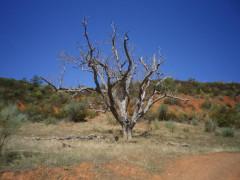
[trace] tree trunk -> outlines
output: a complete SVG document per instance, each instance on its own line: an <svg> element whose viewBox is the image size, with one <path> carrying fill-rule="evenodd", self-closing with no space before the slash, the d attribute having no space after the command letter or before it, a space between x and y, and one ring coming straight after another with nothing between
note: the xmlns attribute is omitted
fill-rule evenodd
<svg viewBox="0 0 240 180"><path fill-rule="evenodd" d="M133 128L129 125L123 125L122 127L123 135L124 139L129 140L133 139L132 138L132 130Z"/></svg>

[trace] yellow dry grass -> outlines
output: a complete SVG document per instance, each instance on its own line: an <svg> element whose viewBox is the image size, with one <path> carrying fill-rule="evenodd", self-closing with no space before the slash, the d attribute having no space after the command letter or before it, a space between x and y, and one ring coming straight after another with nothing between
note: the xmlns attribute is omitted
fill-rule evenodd
<svg viewBox="0 0 240 180"><path fill-rule="evenodd" d="M84 162L91 162L95 164L100 164L113 161L127 162L134 165L137 165L151 172L162 170L163 164L173 158L188 154L195 154L211 152L232 151L239 151L240 147L240 132L237 131L234 138L226 138L219 136L215 136L214 133L208 133L204 132L203 125L194 126L186 124L173 123L174 129L173 133L166 125L166 122L157 122L150 124L146 122L140 122L134 130L134 139L130 142L125 142L121 137L120 126L109 123L104 114L101 115L84 123L70 123L64 122L54 125L47 125L40 123L26 123L14 137L12 137L6 148L7 153L15 152L21 156L13 160L9 164L2 165L1 169L26 169L41 166L67 166ZM38 140L33 137L43 138L88 135L93 134L105 136L107 140L58 140L54 139L48 140ZM117 142L113 139L116 135L120 138Z"/></svg>

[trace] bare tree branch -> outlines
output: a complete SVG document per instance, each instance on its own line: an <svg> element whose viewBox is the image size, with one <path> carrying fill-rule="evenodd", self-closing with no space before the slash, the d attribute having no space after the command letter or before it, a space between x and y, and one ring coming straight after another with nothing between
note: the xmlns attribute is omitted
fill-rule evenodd
<svg viewBox="0 0 240 180"><path fill-rule="evenodd" d="M96 91L96 89L88 87L71 88L67 88L57 87L52 83L48 80L42 77L40 77L41 79L56 91L61 92L65 92L80 93L86 91L91 92Z"/></svg>

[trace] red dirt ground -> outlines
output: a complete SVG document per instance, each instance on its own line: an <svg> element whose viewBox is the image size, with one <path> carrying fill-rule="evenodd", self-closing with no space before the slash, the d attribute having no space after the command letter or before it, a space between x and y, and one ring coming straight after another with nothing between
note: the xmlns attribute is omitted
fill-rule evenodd
<svg viewBox="0 0 240 180"><path fill-rule="evenodd" d="M83 163L77 166L66 168L46 168L42 167L32 170L14 172L9 171L0 173L0 179L7 180L28 180L49 179L53 180L57 179L70 180L84 179L88 180L95 179L138 179L143 180L147 179L160 180L240 180L240 153L213 153L211 154L201 155L185 156L174 161L169 162L161 174L152 174L145 170L139 167L132 165L128 163L118 162L111 162L104 164L100 168L104 169L105 173L100 170L96 171L96 167L91 163Z"/></svg>
<svg viewBox="0 0 240 180"><path fill-rule="evenodd" d="M213 154L201 155L184 157L175 161L175 162L167 167L162 175L161 174L162 179L167 180L176 180L174 179L183 180L240 180L240 153L215 153Z"/></svg>

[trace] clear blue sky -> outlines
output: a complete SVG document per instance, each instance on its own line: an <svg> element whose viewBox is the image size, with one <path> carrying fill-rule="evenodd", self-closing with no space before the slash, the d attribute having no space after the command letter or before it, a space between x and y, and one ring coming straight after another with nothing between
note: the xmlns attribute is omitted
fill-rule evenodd
<svg viewBox="0 0 240 180"><path fill-rule="evenodd" d="M236 0L195 0L190 1L182 0L166 0L164 1L158 0L45 0L0 0L0 77L10 77L20 79L24 77L29 78L35 75L41 75L55 79L57 78L60 70L57 56L60 51L65 50L74 54L78 53L76 48L77 42L81 42L82 38L82 32L81 21L84 16L89 17L89 26L92 37L97 40L106 40L111 31L110 24L113 21L117 24L121 32L128 31L132 43L137 51L134 53L142 56L150 55L160 47L161 51L167 59L163 69L166 74L178 79L187 79L191 77L201 81L213 81L240 82L240 1ZM69 69L66 78L66 85L81 83L91 85L91 79L88 75L80 73L76 75L76 70Z"/></svg>

